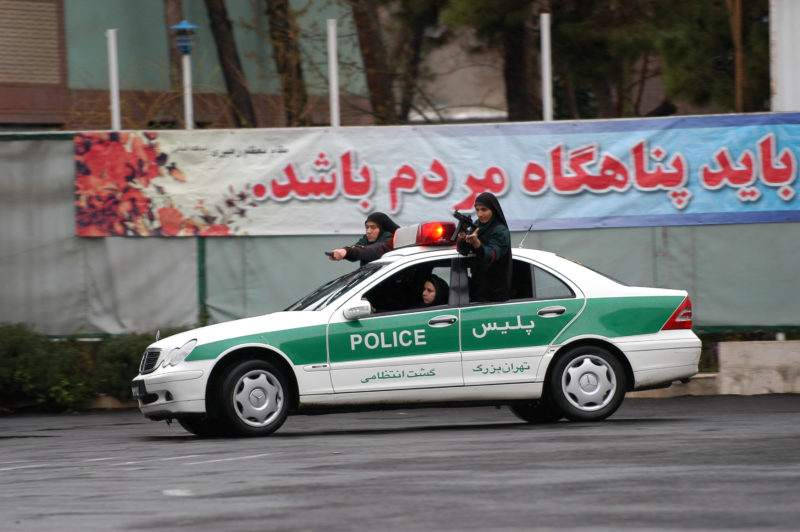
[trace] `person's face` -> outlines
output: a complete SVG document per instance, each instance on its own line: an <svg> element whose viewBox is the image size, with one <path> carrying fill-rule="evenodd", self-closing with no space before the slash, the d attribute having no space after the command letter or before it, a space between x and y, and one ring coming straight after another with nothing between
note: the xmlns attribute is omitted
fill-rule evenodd
<svg viewBox="0 0 800 532"><path fill-rule="evenodd" d="M374 243L380 235L380 227L373 222L366 222L365 226L367 239L370 243Z"/></svg>
<svg viewBox="0 0 800 532"><path fill-rule="evenodd" d="M436 296L436 290L434 284L430 281L426 281L423 286L422 299L424 304L431 304L434 300Z"/></svg>
<svg viewBox="0 0 800 532"><path fill-rule="evenodd" d="M481 223L486 223L490 221L492 217L492 211L487 207L483 205L476 205L475 210L478 218Z"/></svg>

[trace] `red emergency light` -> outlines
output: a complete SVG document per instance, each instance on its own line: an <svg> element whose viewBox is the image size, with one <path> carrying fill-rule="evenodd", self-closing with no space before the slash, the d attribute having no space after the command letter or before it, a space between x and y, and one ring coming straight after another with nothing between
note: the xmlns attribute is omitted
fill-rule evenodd
<svg viewBox="0 0 800 532"><path fill-rule="evenodd" d="M417 237L416 241L418 245L432 245L453 244L451 239L457 227L454 222L427 222L420 225L417 232Z"/></svg>
<svg viewBox="0 0 800 532"><path fill-rule="evenodd" d="M454 222L444 221L437 221L435 222L428 222L404 227L399 229L395 232L393 244L394 248L402 247L408 245L453 245L452 237L455 234L456 226Z"/></svg>

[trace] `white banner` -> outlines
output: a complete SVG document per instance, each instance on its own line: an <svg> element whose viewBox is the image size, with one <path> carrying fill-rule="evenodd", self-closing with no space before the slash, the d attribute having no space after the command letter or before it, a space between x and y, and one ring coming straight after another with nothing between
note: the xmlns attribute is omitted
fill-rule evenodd
<svg viewBox="0 0 800 532"><path fill-rule="evenodd" d="M76 138L76 229L79 236L136 236L263 235L361 233L366 214L382 210L401 225L451 217L452 210L470 210L477 194L489 190L499 197L511 230L597 227L791 221L800 219L794 184L798 173L797 154L800 143L800 114L769 114L736 116L455 126L209 130L78 134Z"/></svg>

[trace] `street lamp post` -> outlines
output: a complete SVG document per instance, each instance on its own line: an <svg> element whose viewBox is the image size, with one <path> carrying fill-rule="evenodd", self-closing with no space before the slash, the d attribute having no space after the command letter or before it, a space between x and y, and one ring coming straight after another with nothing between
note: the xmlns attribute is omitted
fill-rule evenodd
<svg viewBox="0 0 800 532"><path fill-rule="evenodd" d="M176 43L177 48L182 54L182 71L183 85L184 105L185 129L193 129L194 125L192 95L192 79L190 58L194 42L194 31L199 28L186 20L182 20L179 24L172 26L171 29L175 31L177 36Z"/></svg>

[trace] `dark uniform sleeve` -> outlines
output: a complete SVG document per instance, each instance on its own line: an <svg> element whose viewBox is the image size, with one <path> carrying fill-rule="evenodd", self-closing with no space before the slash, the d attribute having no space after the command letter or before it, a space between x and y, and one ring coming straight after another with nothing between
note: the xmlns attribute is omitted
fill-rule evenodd
<svg viewBox="0 0 800 532"><path fill-rule="evenodd" d="M510 233L506 227L498 224L493 229L489 235L487 242L483 243L481 247L475 250L476 256L484 265L489 266L503 258L510 251Z"/></svg>
<svg viewBox="0 0 800 532"><path fill-rule="evenodd" d="M345 258L350 261L354 261L359 260L365 263L373 261L379 258L387 252L392 250L393 239L389 239L366 246L360 247L353 246L345 248L346 254Z"/></svg>

